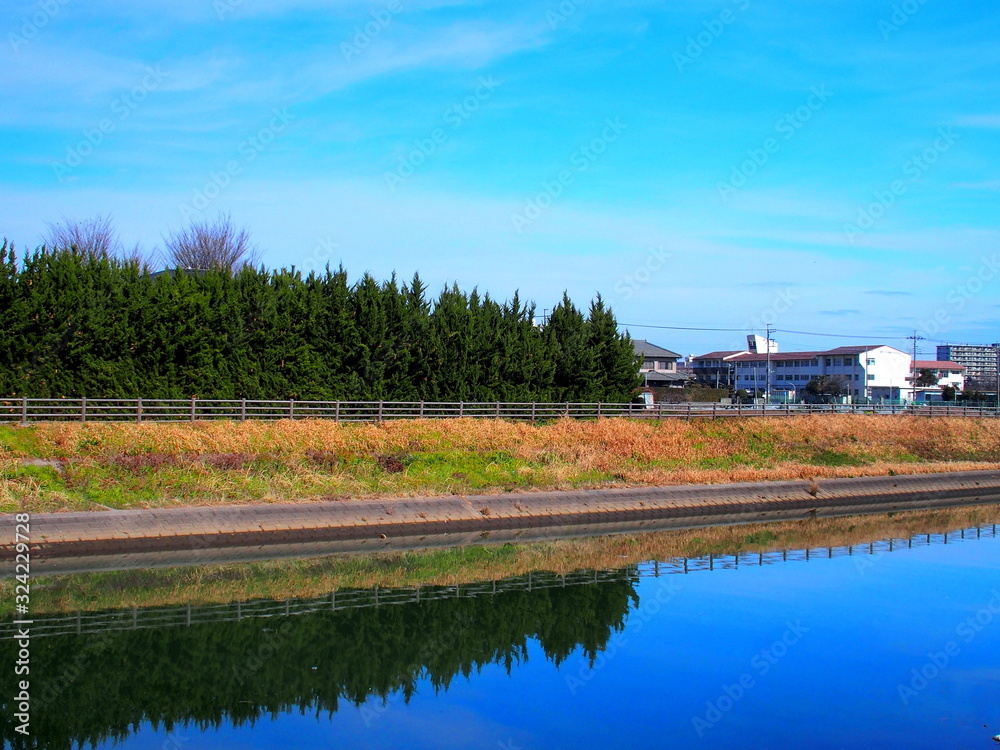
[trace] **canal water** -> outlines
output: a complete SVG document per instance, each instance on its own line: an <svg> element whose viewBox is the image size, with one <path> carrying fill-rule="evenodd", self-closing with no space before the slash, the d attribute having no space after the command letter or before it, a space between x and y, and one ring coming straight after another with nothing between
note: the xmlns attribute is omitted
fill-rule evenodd
<svg viewBox="0 0 1000 750"><path fill-rule="evenodd" d="M146 749L203 748L523 748L991 748L1000 730L1000 539L969 535L963 540L847 553L779 556L709 565L647 564L563 580L542 574L524 583L394 604L383 598L377 606L313 607L305 614L49 636L32 644L33 734L38 746ZM13 687L4 674L4 696ZM11 725L2 727L9 746Z"/></svg>

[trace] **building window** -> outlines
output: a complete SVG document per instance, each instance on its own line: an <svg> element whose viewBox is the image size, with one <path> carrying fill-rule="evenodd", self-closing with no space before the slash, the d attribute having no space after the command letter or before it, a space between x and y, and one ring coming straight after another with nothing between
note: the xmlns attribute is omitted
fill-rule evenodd
<svg viewBox="0 0 1000 750"><path fill-rule="evenodd" d="M868 359L867 360L867 364L870 365L875 365L875 359L871 358L870 358Z"/></svg>
<svg viewBox="0 0 1000 750"><path fill-rule="evenodd" d="M875 379L875 375L873 374L868 374L867 379L870 381L874 381Z"/></svg>

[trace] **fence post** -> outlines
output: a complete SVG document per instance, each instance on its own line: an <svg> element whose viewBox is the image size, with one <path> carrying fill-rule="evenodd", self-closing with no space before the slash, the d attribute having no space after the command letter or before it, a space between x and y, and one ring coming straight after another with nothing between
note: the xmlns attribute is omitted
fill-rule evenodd
<svg viewBox="0 0 1000 750"><path fill-rule="evenodd" d="M339 423L340 419L340 402L339 400L335 402L335 411L334 415L335 423Z"/></svg>
<svg viewBox="0 0 1000 750"><path fill-rule="evenodd" d="M495 418L498 419L500 418L500 402L496 400L495 407Z"/></svg>
<svg viewBox="0 0 1000 750"><path fill-rule="evenodd" d="M195 421L196 410L195 397L192 396L190 402L190 421Z"/></svg>
<svg viewBox="0 0 1000 750"><path fill-rule="evenodd" d="M462 402L459 402L459 417L463 417L464 415L464 401L460 401Z"/></svg>
<svg viewBox="0 0 1000 750"><path fill-rule="evenodd" d="M570 404L569 402L565 402L565 416L568 418L570 415Z"/></svg>
<svg viewBox="0 0 1000 750"><path fill-rule="evenodd" d="M141 423L143 414L143 405L141 396L137 400L137 406L136 419L137 423Z"/></svg>
<svg viewBox="0 0 1000 750"><path fill-rule="evenodd" d="M536 408L537 404L533 401L531 404L531 420L533 424L536 422Z"/></svg>
<svg viewBox="0 0 1000 750"><path fill-rule="evenodd" d="M378 412L377 419L380 424L383 420L383 403L384 403L381 399L378 403Z"/></svg>
<svg viewBox="0 0 1000 750"><path fill-rule="evenodd" d="M423 419L425 405L423 400L422 399L419 403L419 417Z"/></svg>
<svg viewBox="0 0 1000 750"><path fill-rule="evenodd" d="M294 399L289 399L289 418L293 420L294 420Z"/></svg>
<svg viewBox="0 0 1000 750"><path fill-rule="evenodd" d="M686 417L687 421L690 421L692 412L692 406L691 402L688 402L687 407L687 415Z"/></svg>
<svg viewBox="0 0 1000 750"><path fill-rule="evenodd" d="M246 398L242 398L241 401L240 417L242 422L246 422Z"/></svg>
<svg viewBox="0 0 1000 750"><path fill-rule="evenodd" d="M602 414L602 406L603 406L602 402L598 402L597 409L597 414L598 418L601 418Z"/></svg>
<svg viewBox="0 0 1000 750"><path fill-rule="evenodd" d="M26 396L22 396L21 413L21 425L27 425L28 404Z"/></svg>
<svg viewBox="0 0 1000 750"><path fill-rule="evenodd" d="M81 398L81 422L86 424L87 418L87 399L85 396Z"/></svg>

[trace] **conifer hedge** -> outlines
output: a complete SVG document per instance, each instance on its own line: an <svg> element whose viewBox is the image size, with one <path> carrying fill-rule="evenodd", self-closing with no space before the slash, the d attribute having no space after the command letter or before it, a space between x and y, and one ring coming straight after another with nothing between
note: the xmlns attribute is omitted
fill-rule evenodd
<svg viewBox="0 0 1000 750"><path fill-rule="evenodd" d="M518 297L503 303L481 294L448 287L432 302L419 276L401 285L395 277L381 283L367 274L352 285L343 267L305 276L295 269L266 270L250 268L152 274L134 262L42 247L18 260L6 240L0 246L0 394L16 397L223 398L320 400L481 401L628 401L640 381L630 336L619 333L615 317L598 295L586 316L564 295L542 328L534 325L534 307Z"/></svg>

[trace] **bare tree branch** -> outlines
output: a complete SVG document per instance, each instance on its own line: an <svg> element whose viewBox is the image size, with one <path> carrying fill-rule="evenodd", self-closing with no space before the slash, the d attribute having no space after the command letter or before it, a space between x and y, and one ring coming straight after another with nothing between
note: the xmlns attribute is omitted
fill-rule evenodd
<svg viewBox="0 0 1000 750"><path fill-rule="evenodd" d="M87 257L106 258L116 258L126 263L134 264L145 270L149 270L152 260L139 243L127 249L120 238L110 215L98 214L92 218L82 221L75 221L65 218L59 223L48 223L48 232L43 241L51 249L66 250L73 249Z"/></svg>
<svg viewBox="0 0 1000 750"><path fill-rule="evenodd" d="M45 244L54 249L74 249L86 255L105 258L118 255L124 248L110 217L99 214L92 218L82 221L74 221L64 218L61 223L47 224L49 231L45 239Z"/></svg>
<svg viewBox="0 0 1000 750"><path fill-rule="evenodd" d="M246 227L235 227L230 214L221 214L213 221L194 222L187 228L171 234L164 239L166 261L173 267L192 269L221 269L233 271L258 261L259 251Z"/></svg>

